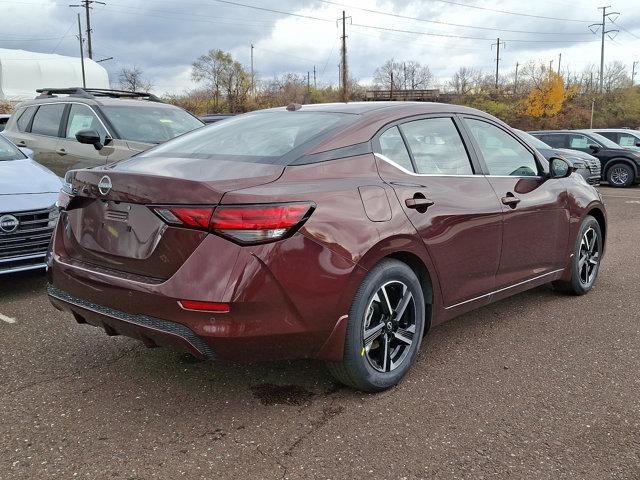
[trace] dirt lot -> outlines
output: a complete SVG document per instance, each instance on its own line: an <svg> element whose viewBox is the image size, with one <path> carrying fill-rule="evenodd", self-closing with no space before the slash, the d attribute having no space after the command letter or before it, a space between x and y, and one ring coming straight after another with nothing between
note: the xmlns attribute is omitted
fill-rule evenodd
<svg viewBox="0 0 640 480"><path fill-rule="evenodd" d="M336 385L319 365L312 362L290 362L250 365L202 362L162 349L149 350L131 339L107 336L96 328L77 325L70 316L53 310L45 297L43 274L29 274L0 278L0 479L8 479L291 478L389 478L640 479L640 314L637 309L640 280L640 188L618 190L602 187L611 221L607 255L595 290L582 298L561 296L545 288L521 294L434 328L427 337L417 363L401 386L379 395L362 395Z"/></svg>

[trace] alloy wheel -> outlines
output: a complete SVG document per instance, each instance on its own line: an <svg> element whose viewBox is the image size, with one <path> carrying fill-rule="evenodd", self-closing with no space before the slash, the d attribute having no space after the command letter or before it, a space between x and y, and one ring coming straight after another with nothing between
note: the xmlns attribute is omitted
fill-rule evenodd
<svg viewBox="0 0 640 480"><path fill-rule="evenodd" d="M584 285L590 285L595 278L600 259L600 255L598 239L598 235L595 229L590 226L584 233L581 240L579 252L579 258L578 265L580 282Z"/></svg>
<svg viewBox="0 0 640 480"><path fill-rule="evenodd" d="M613 167L612 172L611 170L610 178L613 183L617 185L625 185L629 179L629 173L627 169L620 167Z"/></svg>
<svg viewBox="0 0 640 480"><path fill-rule="evenodd" d="M400 281L390 281L381 286L371 299L367 308L363 325L363 345L361 355L366 357L370 365L379 372L391 372L400 366L406 358L414 341L417 314L414 298L407 285Z"/></svg>

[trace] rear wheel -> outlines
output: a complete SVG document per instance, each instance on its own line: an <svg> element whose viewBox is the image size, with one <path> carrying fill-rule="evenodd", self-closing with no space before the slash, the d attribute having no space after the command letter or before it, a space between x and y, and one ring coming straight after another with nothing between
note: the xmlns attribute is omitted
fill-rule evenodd
<svg viewBox="0 0 640 480"><path fill-rule="evenodd" d="M572 276L570 281L566 282L554 282L554 287L563 292L576 295L582 295L588 292L593 286L596 280L598 273L603 250L603 240L600 225L594 217L587 215L583 221L575 242L574 253L572 260Z"/></svg>
<svg viewBox="0 0 640 480"><path fill-rule="evenodd" d="M343 358L341 362L328 362L328 369L337 380L348 386L365 391L381 391L398 383L410 368L418 352L424 332L425 318L424 296L419 280L413 271L405 264L396 260L389 259L381 262L371 270L356 293L350 310Z"/></svg>
<svg viewBox="0 0 640 480"><path fill-rule="evenodd" d="M622 188L631 186L634 180L635 173L632 167L624 163L616 163L611 166L607 171L607 181L610 186Z"/></svg>

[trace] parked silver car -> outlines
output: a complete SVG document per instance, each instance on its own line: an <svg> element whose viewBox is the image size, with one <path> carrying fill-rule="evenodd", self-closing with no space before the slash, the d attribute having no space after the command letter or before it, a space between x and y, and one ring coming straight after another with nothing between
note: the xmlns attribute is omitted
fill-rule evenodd
<svg viewBox="0 0 640 480"><path fill-rule="evenodd" d="M0 134L0 275L21 271L45 268L45 257L58 216L58 210L55 204L58 193L62 185L62 180L52 172L30 158L26 154Z"/></svg>

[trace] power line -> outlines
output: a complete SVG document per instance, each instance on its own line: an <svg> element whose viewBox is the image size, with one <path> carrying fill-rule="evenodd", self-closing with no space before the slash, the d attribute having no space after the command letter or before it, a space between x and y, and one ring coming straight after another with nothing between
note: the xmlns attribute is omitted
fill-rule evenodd
<svg viewBox="0 0 640 480"><path fill-rule="evenodd" d="M328 0L317 0L323 3L350 8L366 12L403 19L428 23L466 28L470 28L491 31L495 31L513 33L533 34L544 35L570 35L583 36L588 34L581 32L546 32L522 30L496 28L461 24L454 23L408 16L389 12L354 6Z"/></svg>

